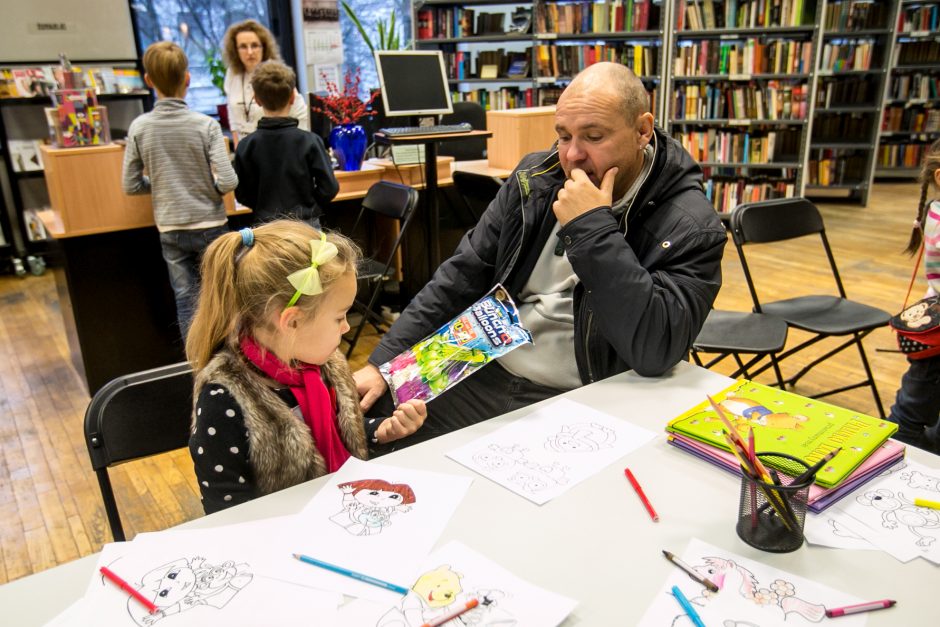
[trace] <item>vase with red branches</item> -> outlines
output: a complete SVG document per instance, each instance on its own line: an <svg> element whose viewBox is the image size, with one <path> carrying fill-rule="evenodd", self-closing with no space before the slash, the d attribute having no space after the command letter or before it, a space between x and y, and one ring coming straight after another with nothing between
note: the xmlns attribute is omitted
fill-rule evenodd
<svg viewBox="0 0 940 627"><path fill-rule="evenodd" d="M360 169L367 145L367 136L365 130L358 122L364 118L375 114L370 108L376 94L372 94L368 100L364 101L359 97L360 73L358 69L353 73L348 70L345 74L343 87L341 91L336 83L328 80L325 74L321 74L327 88L327 96L316 96L319 104L313 108L314 112L322 113L335 125L329 136L329 142L342 170L351 171Z"/></svg>

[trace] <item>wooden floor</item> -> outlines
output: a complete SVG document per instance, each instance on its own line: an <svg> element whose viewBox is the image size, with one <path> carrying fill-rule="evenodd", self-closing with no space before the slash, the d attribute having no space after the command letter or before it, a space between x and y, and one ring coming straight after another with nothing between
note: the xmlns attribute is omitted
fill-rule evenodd
<svg viewBox="0 0 940 627"><path fill-rule="evenodd" d="M51 272L41 277L0 277L0 511L0 584L100 550L110 537L95 477L91 470L82 436L83 414L89 398L68 360L68 350ZM870 206L821 204L849 296L893 312L900 308L913 262L902 254L919 195L914 184L876 184ZM202 515L189 454L185 450L123 465L113 471L113 480L127 535L162 529ZM782 254L761 256L754 269L767 286L767 298L799 285L818 291L829 290L828 275L810 262L809 248L796 242L784 245ZM886 410L907 364L899 354L875 351L879 348L893 348L893 336L884 328L865 341ZM860 366L857 353L847 353L807 376L796 391L810 395L823 387L857 379ZM749 310L750 302L736 255L730 242L724 262L724 285L717 302L719 308ZM869 392L863 388L833 398L833 402L867 413L876 412ZM373 336L361 341L352 365L360 366L377 339ZM785 373L796 369L796 361L785 368Z"/></svg>

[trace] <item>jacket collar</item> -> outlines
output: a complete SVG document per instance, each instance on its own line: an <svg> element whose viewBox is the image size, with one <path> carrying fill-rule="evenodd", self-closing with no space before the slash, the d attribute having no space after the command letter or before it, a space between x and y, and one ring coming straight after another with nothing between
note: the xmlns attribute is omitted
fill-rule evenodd
<svg viewBox="0 0 940 627"><path fill-rule="evenodd" d="M260 119L258 123L258 128L269 129L278 129L294 127L298 127L298 121L296 118L288 117L271 117L265 116Z"/></svg>

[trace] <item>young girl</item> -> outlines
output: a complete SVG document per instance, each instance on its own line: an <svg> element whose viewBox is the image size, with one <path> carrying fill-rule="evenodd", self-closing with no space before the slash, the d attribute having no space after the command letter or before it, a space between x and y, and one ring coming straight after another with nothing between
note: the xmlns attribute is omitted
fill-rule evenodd
<svg viewBox="0 0 940 627"><path fill-rule="evenodd" d="M909 368L903 378L888 419L900 425L894 439L940 454L940 434L938 430L938 417L940 413L940 355L923 359L909 359ZM913 256L924 241L924 268L929 287L927 295L940 294L940 200L927 201L929 187L940 192L940 139L931 145L925 156L921 172L922 191L917 215L906 252Z"/></svg>
<svg viewBox="0 0 940 627"><path fill-rule="evenodd" d="M360 254L354 243L340 235L322 233L299 221L281 220L221 236L208 247L202 263L202 284L198 307L185 347L195 373L193 429L189 445L207 514L337 470L351 455L364 459L368 453L367 442L387 443L415 432L423 423L427 412L422 401L411 401L400 406L390 418L373 422L367 435L352 375L338 348L343 334L350 329L345 317L356 296L356 265Z"/></svg>

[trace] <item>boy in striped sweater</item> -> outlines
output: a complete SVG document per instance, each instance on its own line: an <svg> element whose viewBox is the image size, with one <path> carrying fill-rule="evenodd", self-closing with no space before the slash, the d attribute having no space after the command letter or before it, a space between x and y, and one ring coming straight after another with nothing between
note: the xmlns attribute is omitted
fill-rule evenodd
<svg viewBox="0 0 940 627"><path fill-rule="evenodd" d="M181 334L185 340L199 290L199 263L203 251L217 237L229 231L222 196L237 186L237 180L219 124L209 116L189 110L184 100L190 79L187 57L178 45L164 40L150 45L143 56L146 84L156 91L157 101L152 111L136 118L129 127L123 167L123 187L126 194L151 193L155 221L175 298Z"/></svg>

